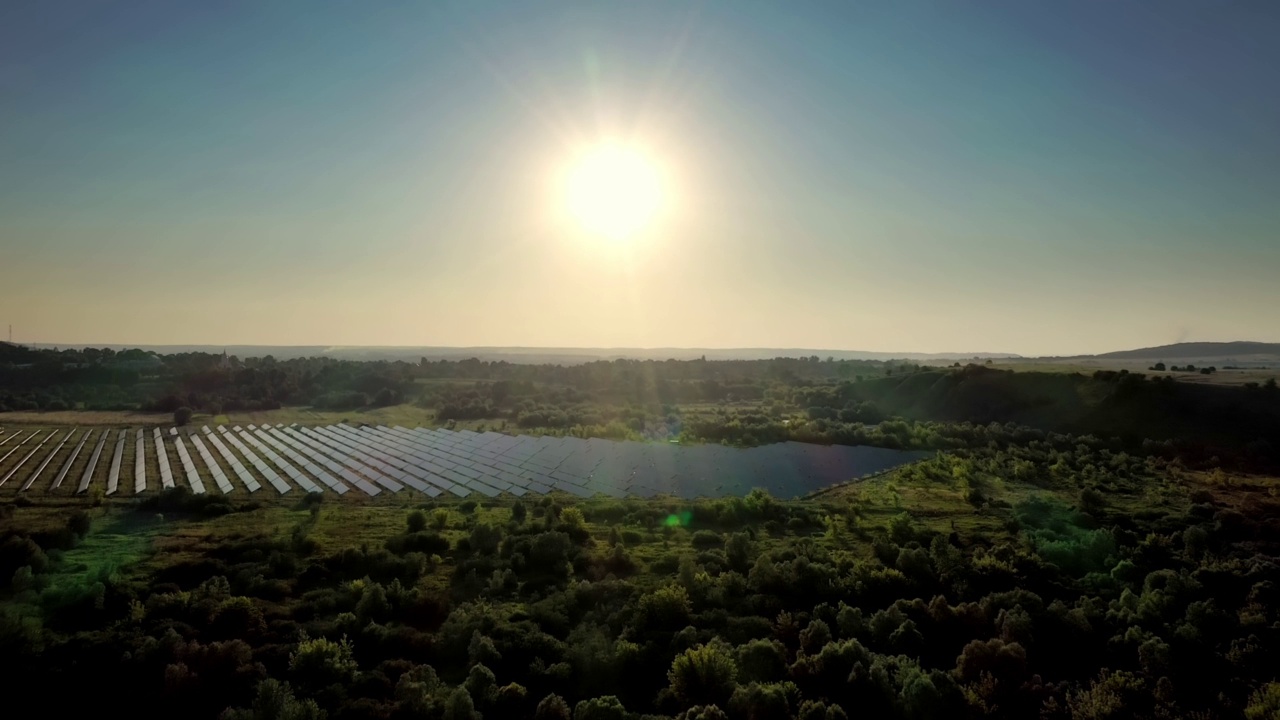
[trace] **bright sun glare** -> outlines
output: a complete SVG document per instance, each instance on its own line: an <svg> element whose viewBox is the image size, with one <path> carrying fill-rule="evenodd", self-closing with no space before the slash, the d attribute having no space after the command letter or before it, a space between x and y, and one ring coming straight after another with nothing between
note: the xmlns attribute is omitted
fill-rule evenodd
<svg viewBox="0 0 1280 720"><path fill-rule="evenodd" d="M568 173L565 190L567 209L576 222L587 232L593 235L616 241L628 240L649 225L658 214L663 204L663 191L661 173L653 161L637 149L617 144L602 144L582 154Z"/></svg>

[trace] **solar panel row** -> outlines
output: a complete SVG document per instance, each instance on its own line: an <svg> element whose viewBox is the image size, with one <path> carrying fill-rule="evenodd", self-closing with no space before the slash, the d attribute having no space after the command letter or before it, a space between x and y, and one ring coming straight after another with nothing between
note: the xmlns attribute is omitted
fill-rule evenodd
<svg viewBox="0 0 1280 720"><path fill-rule="evenodd" d="M118 433L118 437L109 471L106 494L109 495L113 494L117 491L121 466L126 439L126 431L122 429Z"/></svg>
<svg viewBox="0 0 1280 720"><path fill-rule="evenodd" d="M272 463L279 468L295 482L307 492L318 493L322 490L311 480L305 476L296 468L280 457L269 447L263 444L255 434L261 436L261 430L254 433L242 432L241 436L251 444L259 451ZM250 424L250 428L255 427Z"/></svg>
<svg viewBox="0 0 1280 720"><path fill-rule="evenodd" d="M70 456L67 458L51 486L51 490L59 488L82 449L92 434L92 431L86 431Z"/></svg>
<svg viewBox="0 0 1280 720"><path fill-rule="evenodd" d="M301 428L296 431L299 437L305 437L316 450L334 458L349 471L392 492L401 492L405 487L395 480L385 476L370 467L348 452L338 447L330 438L317 432L312 428Z"/></svg>
<svg viewBox="0 0 1280 720"><path fill-rule="evenodd" d="M238 439L235 433L227 432L224 426L219 428L223 435L259 472L281 495L289 492L291 488L278 476L279 475Z"/></svg>
<svg viewBox="0 0 1280 720"><path fill-rule="evenodd" d="M63 438L48 454L43 461L31 474L27 480L19 490L24 492L30 488L61 449L72 436L75 432L74 429L69 431Z"/></svg>
<svg viewBox="0 0 1280 720"><path fill-rule="evenodd" d="M278 430L268 430L264 437L294 462L302 466L305 471L318 479L331 489L341 495L349 491L348 487L324 469L316 465L309 454L300 454L295 450L293 441ZM373 487L371 495L377 495L377 489ZM305 447L300 448L305 451Z"/></svg>
<svg viewBox="0 0 1280 720"><path fill-rule="evenodd" d="M37 444L7 473L0 480L0 486L3 486L30 458L36 454L41 447L56 435L57 430L51 432L46 438Z"/></svg>
<svg viewBox="0 0 1280 720"><path fill-rule="evenodd" d="M311 436L330 450L330 454L343 458L346 463L366 477L394 492L401 492L405 487L399 480L407 474L390 466L383 462L370 456L359 449L346 443L346 441L330 433L324 428L311 428Z"/></svg>
<svg viewBox="0 0 1280 720"><path fill-rule="evenodd" d="M398 457L417 474L419 478L444 491L459 497L469 496L473 491L467 486L445 476L447 468L440 464L432 462L432 458L420 448L411 444L402 442L396 437L378 433L358 433L363 437L370 438L370 442L380 443L380 446ZM349 428L348 432L357 432Z"/></svg>
<svg viewBox="0 0 1280 720"><path fill-rule="evenodd" d="M19 450L27 441L39 434L39 431L34 431L2 456L0 456L0 462L2 462Z"/></svg>
<svg viewBox="0 0 1280 720"><path fill-rule="evenodd" d="M143 430L138 429L135 438L135 464L134 468L135 494L144 492L146 488L145 440Z"/></svg>
<svg viewBox="0 0 1280 720"><path fill-rule="evenodd" d="M435 481L444 482L408 461L394 449L358 434L343 425L333 427L334 432L363 450L379 462L388 467L390 472L398 473L397 478L405 484L432 497L437 497L443 493L446 488L442 487Z"/></svg>
<svg viewBox="0 0 1280 720"><path fill-rule="evenodd" d="M202 481L181 437L175 437L174 442L181 463L190 488L194 494L203 494L206 492Z"/></svg>
<svg viewBox="0 0 1280 720"><path fill-rule="evenodd" d="M249 492L253 493L260 489L261 485L226 446L222 443L217 434L210 432L205 427L207 438L227 463Z"/></svg>
<svg viewBox="0 0 1280 720"><path fill-rule="evenodd" d="M204 444L198 435L190 435L190 440L208 469L213 478L216 485L223 494L229 494L233 491L233 487Z"/></svg>
<svg viewBox="0 0 1280 720"><path fill-rule="evenodd" d="M315 462L328 469L328 471L342 478L371 496L382 493L382 489L340 464L324 452L324 446L313 439L294 429L288 428L282 432L289 439L291 443Z"/></svg>
<svg viewBox="0 0 1280 720"><path fill-rule="evenodd" d="M163 437L159 428L153 429L153 443L156 449L158 464L160 469L162 486L163 489L173 489L175 485L170 464L164 442Z"/></svg>
<svg viewBox="0 0 1280 720"><path fill-rule="evenodd" d="M94 450L87 466L81 478L77 493L83 493L87 491L92 480L94 471L101 456L102 450L109 436L109 431L104 430Z"/></svg>
<svg viewBox="0 0 1280 720"><path fill-rule="evenodd" d="M749 449L556 437L507 436L499 433L377 426L288 427L265 423L236 431L221 426L170 432L188 483L195 493L204 493L204 479L193 456L197 454L220 491L228 494L235 488L229 478L233 473L251 493L261 488L261 477L283 494L291 489L285 477L309 492L321 492L325 487L341 495L354 486L371 496L408 487L431 497L483 495L487 497L564 492L575 496L738 495L760 486L781 497L802 494L840 481L902 464L921 455L890 450L783 443ZM11 446L0 461L19 454L23 457L0 478L0 487L31 466L47 447L52 447L21 487L28 490L69 444L76 431L72 430L53 446L60 430L38 440L44 431L12 433L2 439ZM88 491L111 432L87 430L66 459L50 489L58 488L96 433L97 444L85 465L77 493ZM126 431L118 431L105 491L116 494L128 439ZM151 431L163 487L174 488L173 474L160 427ZM135 493L146 489L146 442L140 429L135 442Z"/></svg>

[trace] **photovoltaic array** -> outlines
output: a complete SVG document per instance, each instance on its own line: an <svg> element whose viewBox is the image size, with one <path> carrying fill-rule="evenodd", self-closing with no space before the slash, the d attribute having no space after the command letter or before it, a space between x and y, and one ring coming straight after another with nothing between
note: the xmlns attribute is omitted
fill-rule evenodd
<svg viewBox="0 0 1280 720"><path fill-rule="evenodd" d="M514 436L491 432L337 424L329 426L250 425L244 427L152 428L148 444L144 430L86 430L72 443L78 430L0 433L0 488L14 478L22 480L17 492L30 491L49 466L60 468L47 490L57 491L70 471L80 473L76 493L87 493L100 476L105 495L119 494L119 477L133 457L134 495L147 492L147 462L154 457L162 488L177 487L168 449L173 448L182 469L182 484L195 494L237 492L233 477L246 492L255 493L268 484L280 495L296 488L309 493L329 492L369 497L410 492L432 497L485 497L538 495L559 492L578 497L676 496L684 498L743 495L758 486L781 498L804 495L831 485L897 467L926 454L870 447L824 446L791 442L744 449L712 445L631 442L565 437ZM109 463L102 459L109 439L115 440ZM52 448L37 461L33 460L45 446Z"/></svg>

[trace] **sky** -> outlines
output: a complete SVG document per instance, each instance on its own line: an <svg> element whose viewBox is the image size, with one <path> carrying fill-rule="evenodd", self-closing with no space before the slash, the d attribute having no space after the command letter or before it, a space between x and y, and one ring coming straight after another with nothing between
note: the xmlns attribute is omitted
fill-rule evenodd
<svg viewBox="0 0 1280 720"><path fill-rule="evenodd" d="M22 343L629 347L794 347L877 351L1081 354L1192 340L1280 340L1280 4L1183 2L758 2L320 3L27 2L0 3L0 318ZM577 158L606 142L641 151L662 179L662 211L623 242L593 235L566 211L562 180Z"/></svg>

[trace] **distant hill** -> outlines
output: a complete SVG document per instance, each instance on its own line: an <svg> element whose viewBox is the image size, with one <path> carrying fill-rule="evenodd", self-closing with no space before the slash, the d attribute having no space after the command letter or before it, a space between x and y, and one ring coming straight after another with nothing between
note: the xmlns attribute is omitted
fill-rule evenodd
<svg viewBox="0 0 1280 720"><path fill-rule="evenodd" d="M205 345L143 346L107 344L86 347L106 347L116 350L133 348L165 354L198 352L220 354L225 350L230 355L242 358L272 356L279 360L307 357L327 357L344 360L399 360L415 362L424 357L432 361L474 358L487 361L503 361L522 364L579 364L601 360L628 359L651 360L688 360L704 357L708 360L756 360L780 357L831 357L838 360L902 360L927 361L1019 358L1013 353L906 353L794 348L749 348L727 349L693 348L550 348L528 347L432 347L322 346L224 346ZM82 348L87 345L32 344L37 348L71 347Z"/></svg>
<svg viewBox="0 0 1280 720"><path fill-rule="evenodd" d="M1280 360L1280 343L1270 343L1237 341L1239 342L1191 342L1107 353L1093 356L1098 359L1171 361L1188 360L1216 360L1250 362Z"/></svg>

